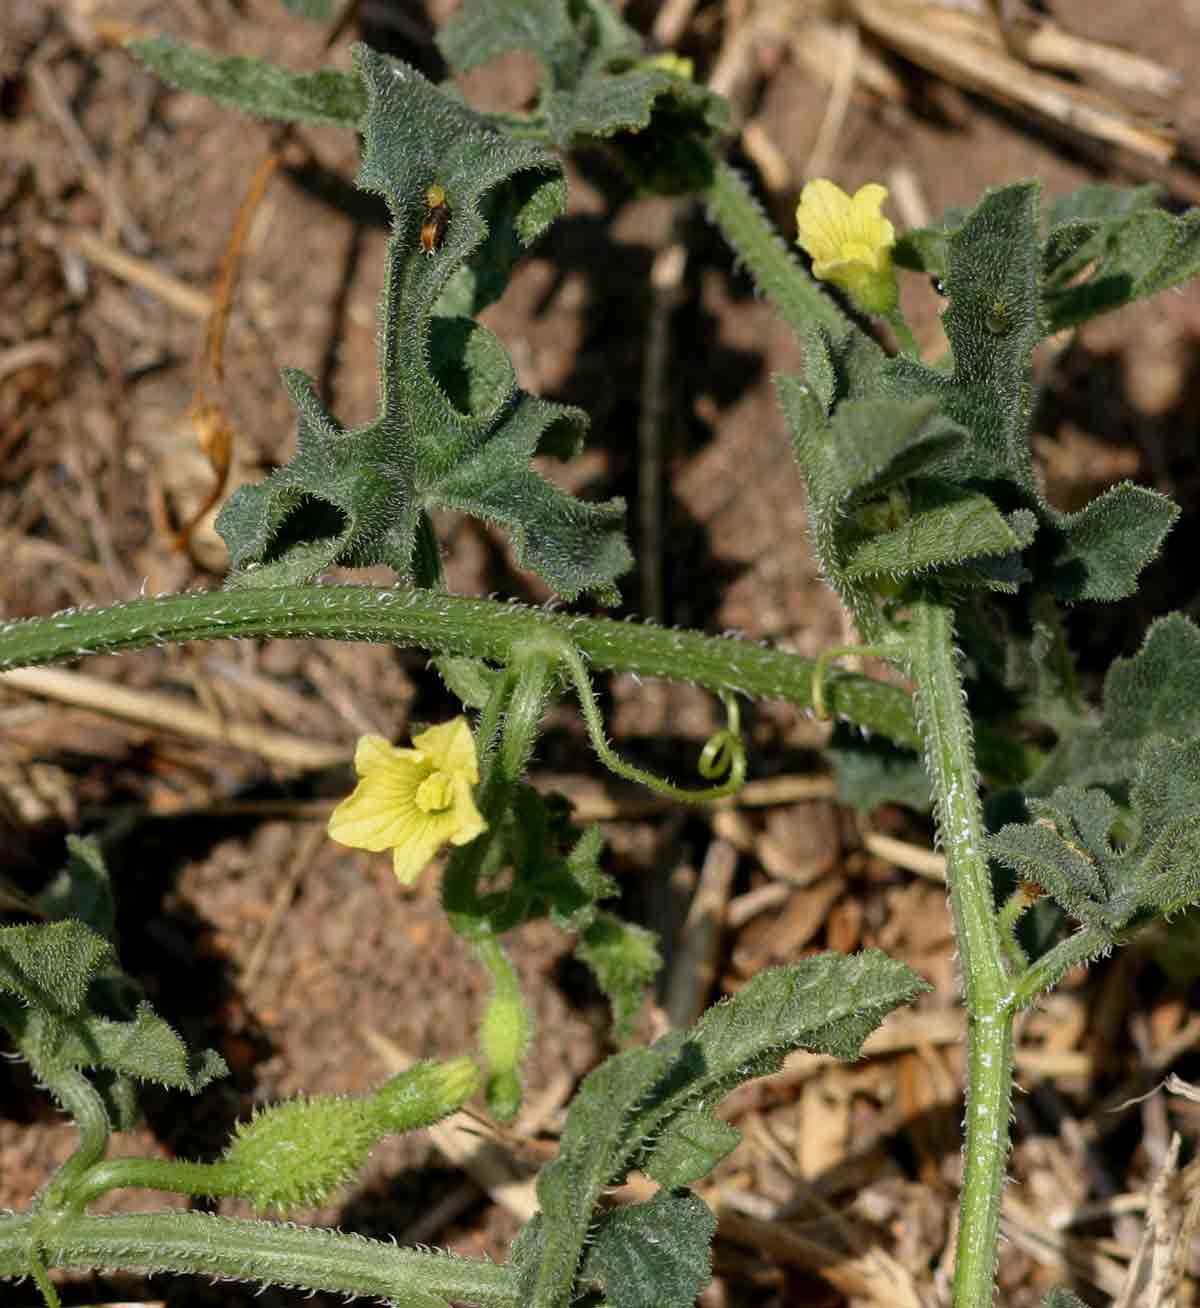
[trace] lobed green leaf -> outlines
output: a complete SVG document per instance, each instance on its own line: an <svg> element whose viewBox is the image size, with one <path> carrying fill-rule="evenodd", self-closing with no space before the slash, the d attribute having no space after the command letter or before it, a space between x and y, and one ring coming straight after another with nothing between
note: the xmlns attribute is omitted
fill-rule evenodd
<svg viewBox="0 0 1200 1308"><path fill-rule="evenodd" d="M711 1278L710 1244L716 1229L716 1220L706 1204L695 1195L659 1193L647 1202L616 1209L600 1216L580 1270L579 1284L597 1289L611 1308L691 1308Z"/></svg>
<svg viewBox="0 0 1200 1308"><path fill-rule="evenodd" d="M98 1084L111 1117L123 1128L136 1120L136 1106L130 1079L149 1081L195 1093L214 1078L226 1074L225 1064L213 1050L192 1057L171 1027L144 1001L134 1004L140 988L119 968L111 939L78 919L43 924L0 928L0 1021L41 1079L53 1087L57 1074L69 1069L89 1069L98 1074ZM48 912L84 911L110 938L114 927L107 870L97 841L71 839L67 866L43 894L42 903Z"/></svg>
<svg viewBox="0 0 1200 1308"><path fill-rule="evenodd" d="M908 512L912 515L895 529L871 535L859 544L849 544L842 568L845 575L852 578L870 576L911 577L939 568L945 568L985 556L1005 554L1020 550L1032 543L1035 527L1032 515L1021 511L1006 518L986 495L931 479L913 481L909 488Z"/></svg>
<svg viewBox="0 0 1200 1308"><path fill-rule="evenodd" d="M1129 188L1100 183L1052 199L1046 207L1044 230L1036 236L1041 280L1040 335L1049 335L1191 279L1200 271L1200 210L1194 209L1175 217L1157 206L1160 190L1155 184ZM928 273L942 284L952 265L952 246L969 219L966 210L950 209L939 223L902 234L893 253L898 266Z"/></svg>
<svg viewBox="0 0 1200 1308"><path fill-rule="evenodd" d="M227 1075L228 1069L219 1055L210 1049L193 1056L169 1024L156 1014L149 1002L143 1001L130 1021L117 1021L91 1014L78 1016L56 1041L54 1057L61 1064L82 1068L103 1069L128 1077L196 1094L213 1080ZM28 1034L34 1038L38 1019L34 1018Z"/></svg>
<svg viewBox="0 0 1200 1308"><path fill-rule="evenodd" d="M728 125L728 107L719 96L644 57L641 36L600 0L513 0L500 7L486 0L466 0L439 33L438 46L449 63L460 68L474 67L510 50L531 51L542 65L542 89L534 122L550 141L562 150L589 140L610 140L638 185L666 192L689 190L704 184L711 172L711 159L701 146Z"/></svg>
<svg viewBox="0 0 1200 1308"><path fill-rule="evenodd" d="M599 912L581 932L575 954L591 971L601 991L609 1001L613 1014L613 1037L618 1043L629 1037L647 988L662 967L662 958L657 947L657 936L651 931L606 912Z"/></svg>
<svg viewBox="0 0 1200 1308"><path fill-rule="evenodd" d="M705 1176L741 1142L741 1131L701 1107L681 1111L668 1123L643 1161L642 1167L648 1176L666 1190L680 1189Z"/></svg>
<svg viewBox="0 0 1200 1308"><path fill-rule="evenodd" d="M50 920L76 919L106 940L115 942L116 913L110 880L99 843L94 837L83 838L67 835L68 860L66 866L47 885L38 897L38 904Z"/></svg>
<svg viewBox="0 0 1200 1308"><path fill-rule="evenodd" d="M1200 274L1200 208L1177 217L1153 206L1154 187L1142 187L1119 199L1110 195L1118 188L1101 188L1092 213L1051 229L1046 244L1047 286L1045 305L1045 329L1047 334L1079 325L1094 317L1187 281ZM1113 201L1107 213L1098 211L1105 200Z"/></svg>
<svg viewBox="0 0 1200 1308"><path fill-rule="evenodd" d="M844 723L836 723L827 749L833 761L839 802L865 813L884 804L900 804L919 812L928 812L931 804L929 781L921 756L913 751L899 749L882 739L866 739Z"/></svg>
<svg viewBox="0 0 1200 1308"><path fill-rule="evenodd" d="M512 229L523 243L535 237L566 200L558 161L535 142L504 136L482 115L434 87L409 66L358 46L354 60L368 95L359 186L383 195L393 216L380 333L381 411L372 423L348 432L325 410L308 376L293 371L284 377L300 416L296 456L259 486L239 489L224 508L217 525L230 548L234 585L285 585L308 579L330 565L388 564L406 581L430 584L416 569L418 539L430 511L450 508L503 526L513 538L518 563L537 572L567 599L589 590L608 603L617 598L615 580L632 562L623 534L624 502L582 503L533 471L528 462L538 451L573 452L581 440L586 417L577 410L543 401L517 389L511 364L495 336L470 319L434 317L433 306L488 235L483 210L495 188L506 188ZM441 247L424 252L417 233L426 212L428 186L442 187L450 214Z"/></svg>
<svg viewBox="0 0 1200 1308"><path fill-rule="evenodd" d="M908 968L872 951L852 957L825 954L792 967L760 973L735 997L710 1009L689 1031L666 1036L647 1049L626 1052L609 1059L586 1078L569 1109L557 1159L542 1170L537 1183L542 1217L514 1247L513 1259L522 1296L534 1308L560 1308L568 1302L595 1206L604 1187L621 1182L634 1165L668 1177L694 1173L705 1153L715 1161L728 1136L706 1119L717 1101L742 1081L777 1070L786 1052L799 1047L854 1058L865 1038L893 1008L912 1000L926 986Z"/></svg>
<svg viewBox="0 0 1200 1308"><path fill-rule="evenodd" d="M1024 789L1029 796L1044 797L1060 786L1104 787L1121 796L1127 794L1136 772L1143 747L1158 735L1186 742L1200 739L1200 628L1180 613L1157 620L1148 630L1140 650L1133 657L1114 660L1105 676L1100 720L1079 721L1065 732L1043 767Z"/></svg>
<svg viewBox="0 0 1200 1308"><path fill-rule="evenodd" d="M111 943L80 922L68 921L58 923L0 928L0 990L17 998L21 1003L46 1012L61 1020L74 1017L83 1011L89 986L98 972L113 956Z"/></svg>
<svg viewBox="0 0 1200 1308"><path fill-rule="evenodd" d="M1200 686L1200 630L1177 614L1153 625L1138 656L1115 662L1106 679L1103 718L1099 723L1082 725L1064 738L1042 771L1025 787L1030 821L1007 823L990 839L993 856L1023 877L1045 887L1063 908L1080 921L1115 936L1148 915L1168 915L1200 900L1200 711L1196 696Z"/></svg>
<svg viewBox="0 0 1200 1308"><path fill-rule="evenodd" d="M1033 467L1028 437L1032 411L1031 358L1046 331L1047 259L1055 276L1072 274L1101 238L1097 216L1106 194L1080 195L1050 207L1055 253L1047 255L1039 231L1037 184L1023 183L990 191L974 209L905 246L903 260L935 273L950 301L943 319L952 350L947 367L931 367L906 355L881 361L869 350L826 340L808 351L810 395L802 405L796 383L784 392L784 408L819 517L831 517L830 469L842 469L849 485L839 487L838 504L862 503L879 484L875 463L886 469L901 451L914 463L887 478L919 502L907 480L918 474L942 484L939 494L890 522L878 515L865 540L837 518L814 524L818 548L831 579L852 606L869 639L878 623L859 583L864 575L887 576L897 583L923 575L942 581L958 602L969 589L1034 587L1062 601L1118 599L1132 593L1140 570L1157 554L1178 510L1155 492L1124 482L1074 514L1059 513L1044 498ZM1190 237L1178 231L1176 245L1143 269L1146 288L1187 275ZM1117 228L1132 241L1136 223L1175 223L1138 193L1128 199ZM881 406L930 404L920 427L921 410ZM947 447L934 457L939 436ZM838 419L848 409L856 420Z"/></svg>

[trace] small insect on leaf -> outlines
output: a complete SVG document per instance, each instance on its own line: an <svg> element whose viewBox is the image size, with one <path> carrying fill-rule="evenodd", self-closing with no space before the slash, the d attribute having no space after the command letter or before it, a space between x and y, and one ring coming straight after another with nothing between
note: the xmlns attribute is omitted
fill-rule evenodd
<svg viewBox="0 0 1200 1308"><path fill-rule="evenodd" d="M430 257L442 246L449 223L450 210L446 201L446 193L441 184L430 184L426 191L426 211L420 231L421 248Z"/></svg>

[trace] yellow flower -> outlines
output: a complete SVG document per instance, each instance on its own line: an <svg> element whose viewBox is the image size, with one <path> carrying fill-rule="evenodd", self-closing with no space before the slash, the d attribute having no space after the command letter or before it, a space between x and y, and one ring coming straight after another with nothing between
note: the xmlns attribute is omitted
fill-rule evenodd
<svg viewBox="0 0 1200 1308"><path fill-rule="evenodd" d="M679 55L671 51L667 51L643 61L641 66L661 71L684 80L690 81L694 80L694 64L691 58Z"/></svg>
<svg viewBox="0 0 1200 1308"><path fill-rule="evenodd" d="M466 720L461 716L413 736L413 749L396 748L379 736L362 736L354 758L359 781L354 791L336 807L328 823L328 835L344 845L376 852L392 848L395 874L402 883L411 883L444 844L466 845L488 826L474 804L471 787L480 781L474 741Z"/></svg>
<svg viewBox="0 0 1200 1308"><path fill-rule="evenodd" d="M813 275L841 287L858 309L868 313L886 315L897 306L898 292L890 254L896 238L893 226L880 212L889 191L880 184L870 183L860 188L852 197L828 179L816 179L805 184L797 210L798 242L813 259Z"/></svg>

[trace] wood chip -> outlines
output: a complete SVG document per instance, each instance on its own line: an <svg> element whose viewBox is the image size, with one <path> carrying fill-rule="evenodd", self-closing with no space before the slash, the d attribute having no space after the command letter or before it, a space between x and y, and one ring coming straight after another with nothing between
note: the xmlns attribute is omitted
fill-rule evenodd
<svg viewBox="0 0 1200 1308"><path fill-rule="evenodd" d="M128 688L100 678L58 668L24 668L0 674L0 685L160 730L185 735L252 752L273 763L300 770L328 768L349 759L352 751L348 745L305 740L292 735L246 723L226 722L171 695Z"/></svg>
<svg viewBox="0 0 1200 1308"><path fill-rule="evenodd" d="M960 29L937 25L935 10L899 4L892 0L850 0L851 10L869 33L913 62L966 89L983 94L995 102L1027 110L1056 125L1112 145L1122 147L1161 164L1169 162L1176 151L1172 133L1137 122L1132 113L1110 99L1056 77L1036 72L1003 50L991 48L981 39L965 36Z"/></svg>
<svg viewBox="0 0 1200 1308"><path fill-rule="evenodd" d="M696 890L683 925L682 936L673 959L665 1006L671 1028L686 1029L697 1019L707 1006L717 975L717 962L723 937L725 916L737 862L737 850L720 839L713 841L708 848Z"/></svg>

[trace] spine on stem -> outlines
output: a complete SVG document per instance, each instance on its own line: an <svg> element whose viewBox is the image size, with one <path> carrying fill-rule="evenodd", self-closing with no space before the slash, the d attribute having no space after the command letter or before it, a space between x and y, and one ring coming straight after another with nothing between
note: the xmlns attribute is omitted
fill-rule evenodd
<svg viewBox="0 0 1200 1308"><path fill-rule="evenodd" d="M498 602L395 587L382 589L359 586L299 586L182 595L132 601L97 610L80 610L0 625L0 671L73 660L93 653L112 653L186 641L231 639L296 638L383 642L507 664L517 644L566 637L593 669L688 681L715 691L732 691L750 698L786 700L806 708L811 705L813 661L744 639L708 635L610 619L582 617ZM824 692L831 713L913 748L918 743L909 696L902 689L847 672L828 677Z"/></svg>

